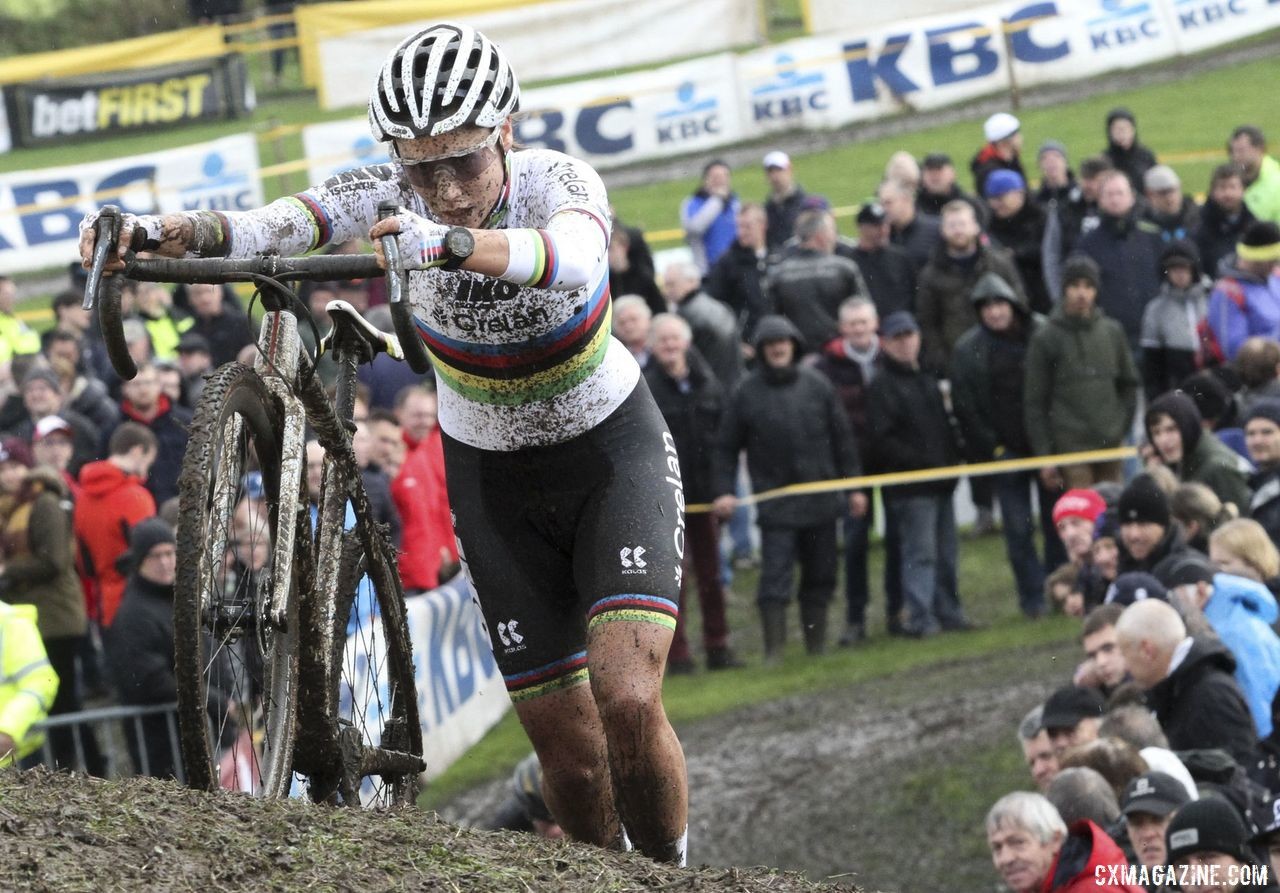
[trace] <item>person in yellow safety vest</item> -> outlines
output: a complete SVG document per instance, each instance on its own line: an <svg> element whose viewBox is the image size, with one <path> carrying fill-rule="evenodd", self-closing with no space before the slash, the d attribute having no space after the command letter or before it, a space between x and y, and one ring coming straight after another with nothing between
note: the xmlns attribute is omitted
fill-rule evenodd
<svg viewBox="0 0 1280 893"><path fill-rule="evenodd" d="M171 293L160 283L144 283L137 284L135 291L135 309L143 322L151 341L153 357L160 359L177 359L177 346L183 334L193 327L195 319L173 307Z"/></svg>
<svg viewBox="0 0 1280 893"><path fill-rule="evenodd" d="M16 355L34 354L39 352L41 347L39 335L14 314L17 295L16 285L10 277L0 275L0 363L7 363Z"/></svg>
<svg viewBox="0 0 1280 893"><path fill-rule="evenodd" d="M44 734L32 726L46 718L60 681L49 663L37 625L37 608L32 605L10 605L0 600L0 769L36 751L43 742Z"/></svg>

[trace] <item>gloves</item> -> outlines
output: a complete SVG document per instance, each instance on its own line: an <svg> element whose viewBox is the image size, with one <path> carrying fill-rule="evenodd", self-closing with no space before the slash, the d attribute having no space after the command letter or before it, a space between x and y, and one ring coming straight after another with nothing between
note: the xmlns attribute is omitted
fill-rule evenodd
<svg viewBox="0 0 1280 893"><path fill-rule="evenodd" d="M444 245L444 237L450 228L409 211L401 211L396 217L401 230L396 236L403 268L407 270L432 269L443 265L451 258Z"/></svg>
<svg viewBox="0 0 1280 893"><path fill-rule="evenodd" d="M121 215L121 244L126 248L130 247L134 232L140 228L145 234L145 241L141 248L143 250L154 250L160 246L163 229L161 215L136 215L126 212ZM84 242L86 231L93 231L100 216L99 210L85 214L79 225L80 240Z"/></svg>

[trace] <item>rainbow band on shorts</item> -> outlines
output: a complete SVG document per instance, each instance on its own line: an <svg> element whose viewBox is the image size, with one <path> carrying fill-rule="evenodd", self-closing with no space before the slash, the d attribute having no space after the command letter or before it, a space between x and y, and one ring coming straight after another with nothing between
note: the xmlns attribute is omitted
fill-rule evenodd
<svg viewBox="0 0 1280 893"><path fill-rule="evenodd" d="M586 650L532 670L504 676L504 682L513 703L529 700L543 695L589 681Z"/></svg>
<svg viewBox="0 0 1280 893"><path fill-rule="evenodd" d="M677 603L661 597L648 595L628 594L607 597L595 603L588 614L588 630L593 629L599 624L617 621L652 623L671 630L675 629L679 612Z"/></svg>

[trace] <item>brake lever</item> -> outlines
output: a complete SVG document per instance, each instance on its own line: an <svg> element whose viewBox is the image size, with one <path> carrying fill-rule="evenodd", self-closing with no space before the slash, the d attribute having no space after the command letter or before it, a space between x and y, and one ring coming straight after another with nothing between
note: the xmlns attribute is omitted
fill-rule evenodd
<svg viewBox="0 0 1280 893"><path fill-rule="evenodd" d="M114 205L106 205L101 210L95 225L96 238L92 262L85 288L84 298L82 308L87 311L93 310L108 259L118 251L122 220L122 215L119 207Z"/></svg>
<svg viewBox="0 0 1280 893"><path fill-rule="evenodd" d="M389 304L399 304L403 299L403 284L404 274L396 234L389 234L381 237L380 241L386 261L386 273ZM392 200L381 202L378 209L378 221L396 216L398 212L398 203Z"/></svg>

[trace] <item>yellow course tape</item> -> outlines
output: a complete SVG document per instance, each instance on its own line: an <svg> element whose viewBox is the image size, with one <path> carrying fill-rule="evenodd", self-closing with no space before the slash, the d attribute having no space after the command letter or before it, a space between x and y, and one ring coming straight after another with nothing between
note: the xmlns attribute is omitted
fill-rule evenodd
<svg viewBox="0 0 1280 893"><path fill-rule="evenodd" d="M1054 467L1125 460L1138 455L1134 447L1117 448L969 464L801 483L759 492L739 499L738 504L757 504L789 496L809 495L875 487L881 487L953 479L968 476L981 476ZM688 504L685 513L705 513L711 510L710 504Z"/></svg>

